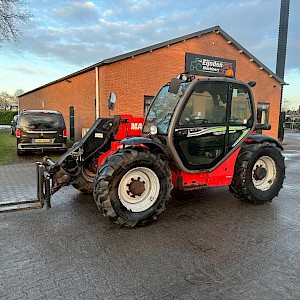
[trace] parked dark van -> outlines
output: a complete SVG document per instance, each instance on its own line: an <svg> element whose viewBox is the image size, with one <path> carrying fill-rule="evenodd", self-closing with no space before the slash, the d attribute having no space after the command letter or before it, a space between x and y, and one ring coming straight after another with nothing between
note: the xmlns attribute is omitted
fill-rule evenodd
<svg viewBox="0 0 300 300"><path fill-rule="evenodd" d="M64 152L67 150L66 143L67 135L65 123L64 119L62 115L59 111L47 110L23 110L19 116L17 125L16 129L17 145L17 154L21 155L29 151L38 151L55 150Z"/></svg>

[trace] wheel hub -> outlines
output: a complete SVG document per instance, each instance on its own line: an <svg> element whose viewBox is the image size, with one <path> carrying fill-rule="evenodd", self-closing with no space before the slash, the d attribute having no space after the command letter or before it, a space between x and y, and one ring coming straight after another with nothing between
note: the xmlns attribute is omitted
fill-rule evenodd
<svg viewBox="0 0 300 300"><path fill-rule="evenodd" d="M95 166L93 169L92 164L89 165L85 166L85 164L82 168L82 174L87 181L89 182L93 182L93 180L96 174L96 170Z"/></svg>
<svg viewBox="0 0 300 300"><path fill-rule="evenodd" d="M258 165L254 171L253 175L255 180L261 180L265 178L267 174L267 170L261 165L259 167Z"/></svg>
<svg viewBox="0 0 300 300"><path fill-rule="evenodd" d="M266 191L270 189L276 180L277 173L275 161L270 157L268 156L261 156L257 161L254 166L252 170L252 181L255 188L262 191Z"/></svg>
<svg viewBox="0 0 300 300"><path fill-rule="evenodd" d="M140 181L140 177L138 177L136 181L134 178L131 178L132 182L128 184L127 185L128 188L127 193L130 197L135 198L135 196L141 196L145 190L145 183L144 181Z"/></svg>
<svg viewBox="0 0 300 300"><path fill-rule="evenodd" d="M82 174L87 181L92 183L96 174L97 170L96 164L97 166L97 160L95 156L88 164L84 164L82 168Z"/></svg>
<svg viewBox="0 0 300 300"><path fill-rule="evenodd" d="M158 177L154 171L146 167L137 167L127 171L123 176L120 181L118 187L118 194L120 201L125 208L130 211L135 212L141 212L146 210L152 206L158 198L160 190L160 183Z"/></svg>

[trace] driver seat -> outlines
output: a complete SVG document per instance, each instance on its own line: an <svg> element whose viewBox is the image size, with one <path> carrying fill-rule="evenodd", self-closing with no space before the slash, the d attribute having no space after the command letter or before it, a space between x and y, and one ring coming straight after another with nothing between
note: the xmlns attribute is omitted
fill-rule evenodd
<svg viewBox="0 0 300 300"><path fill-rule="evenodd" d="M208 114L207 118L209 123L222 123L226 122L226 107L218 103L214 106L213 106L211 110Z"/></svg>

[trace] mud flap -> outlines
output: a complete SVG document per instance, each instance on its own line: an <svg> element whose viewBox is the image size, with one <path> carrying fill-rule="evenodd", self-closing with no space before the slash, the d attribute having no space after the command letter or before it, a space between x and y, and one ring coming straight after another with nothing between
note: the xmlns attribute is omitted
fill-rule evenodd
<svg viewBox="0 0 300 300"><path fill-rule="evenodd" d="M50 191L51 181L51 177L50 175L43 164L37 161L36 166L37 187L37 198L40 203L41 207L42 207L46 204L47 209L51 208L51 195Z"/></svg>

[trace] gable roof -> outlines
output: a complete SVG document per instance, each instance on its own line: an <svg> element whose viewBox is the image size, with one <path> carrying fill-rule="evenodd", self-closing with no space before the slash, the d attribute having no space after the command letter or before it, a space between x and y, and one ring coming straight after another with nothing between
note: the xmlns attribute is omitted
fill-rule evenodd
<svg viewBox="0 0 300 300"><path fill-rule="evenodd" d="M278 76L247 50L235 40L228 34L219 26L215 26L209 28L186 35L176 38L160 43L136 50L123 54L109 58L85 68L73 73L46 84L35 89L25 93L19 96L20 97L56 83L60 82L89 71L95 68L95 67L99 67L113 63L139 55L159 49L168 46L190 39L209 33L213 32L217 33L221 35L226 39L228 43L233 45L242 53L249 57L249 59L259 65L260 69L264 70L268 73L270 77L274 77L281 85L286 85L283 79Z"/></svg>

